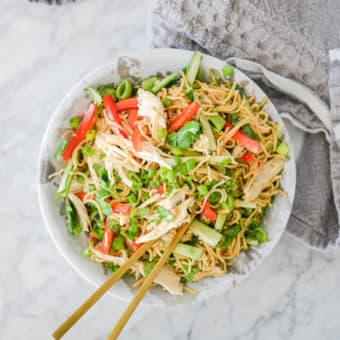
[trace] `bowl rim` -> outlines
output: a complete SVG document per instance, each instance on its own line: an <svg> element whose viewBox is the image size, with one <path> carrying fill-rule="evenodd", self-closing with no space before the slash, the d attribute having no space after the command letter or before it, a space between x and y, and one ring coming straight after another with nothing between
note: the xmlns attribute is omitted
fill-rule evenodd
<svg viewBox="0 0 340 340"><path fill-rule="evenodd" d="M48 133L52 128L53 123L58 116L59 112L75 90L86 80L92 78L96 73L113 65L118 61L120 57L142 57L154 52L161 53L167 52L176 53L175 51L182 53L193 53L194 51L185 49L165 48L150 48L139 51L129 51L125 53L120 53L113 57L111 61L104 63L85 73L79 80L74 83L62 98L50 117L45 129L39 150L37 178L37 192L40 211L46 228L49 235L59 252L76 273L86 281L96 288L98 288L100 284L96 282L85 274L72 260L68 255L64 249L58 242L51 227L48 216L45 212L45 205L43 197L43 189L40 180L43 174L43 161L44 147L48 139ZM289 174L293 176L292 199L286 222L284 227L276 239L271 241L271 247L257 261L256 265L245 275L239 275L237 281L234 285L238 284L253 273L258 267L272 252L279 242L287 225L290 216L292 211L296 188L296 163L291 138L284 122L283 123L285 130L285 137L288 140L290 148L290 156L292 159L292 173ZM275 106L270 99L257 83L241 70L233 66L241 74L254 86L258 88L267 96L275 111L279 114ZM123 301L128 301L128 298L115 294L111 288L108 292L110 296L117 298ZM147 303L143 301L140 303L145 306L160 307L164 305L153 303ZM203 53L202 54L203 58L207 57L222 61L222 59ZM223 293L217 289L212 291L211 296ZM192 303L198 303L205 299L195 298ZM183 305L188 303L180 303L173 306ZM226 286L224 293L230 290ZM103 282L106 280L104 276Z"/></svg>

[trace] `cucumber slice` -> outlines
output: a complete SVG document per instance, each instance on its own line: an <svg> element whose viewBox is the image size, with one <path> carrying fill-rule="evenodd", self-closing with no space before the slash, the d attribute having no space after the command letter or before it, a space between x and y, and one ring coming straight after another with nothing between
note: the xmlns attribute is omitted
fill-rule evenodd
<svg viewBox="0 0 340 340"><path fill-rule="evenodd" d="M279 143L276 149L276 152L282 156L285 157L287 156L289 152L289 148L288 145L283 142L282 142L280 143Z"/></svg>
<svg viewBox="0 0 340 340"><path fill-rule="evenodd" d="M168 86L178 79L178 74L176 73L174 73L170 75L163 79L158 82L155 83L151 90L151 92L155 93L155 94L157 93L163 88Z"/></svg>
<svg viewBox="0 0 340 340"><path fill-rule="evenodd" d="M196 219L194 219L189 227L193 234L199 237L202 241L206 243L212 247L216 247L219 242L220 242L222 238L222 234L202 223Z"/></svg>
<svg viewBox="0 0 340 340"><path fill-rule="evenodd" d="M200 64L202 57L200 52L196 51L195 51L187 68L186 73L187 79L190 85L193 84L196 79L197 75L199 71Z"/></svg>
<svg viewBox="0 0 340 340"><path fill-rule="evenodd" d="M227 218L228 214L224 213L218 213L215 223L215 226L214 226L216 230L221 231L224 225Z"/></svg>
<svg viewBox="0 0 340 340"><path fill-rule="evenodd" d="M178 243L173 252L178 255L185 257L191 258L193 260L197 260L201 257L202 253L202 249L189 245L181 243Z"/></svg>

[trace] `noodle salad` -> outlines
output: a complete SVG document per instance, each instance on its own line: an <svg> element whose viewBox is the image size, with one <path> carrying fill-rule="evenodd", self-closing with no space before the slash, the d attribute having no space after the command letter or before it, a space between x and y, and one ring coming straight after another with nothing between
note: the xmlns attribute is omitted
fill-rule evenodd
<svg viewBox="0 0 340 340"><path fill-rule="evenodd" d="M154 240L152 247L131 267L127 274L136 277L134 287L142 283L176 233L177 228L185 224L189 227L155 280L161 286L172 295L183 294L184 290L197 293L184 283L198 281L206 277L225 275L240 252L268 241L267 233L261 226L266 208L271 206L276 194L285 194L280 188L281 173L289 152L288 146L281 140L281 128L273 122L263 108L268 99L257 102L255 97L247 96L243 88L234 81L232 65L226 65L221 71L209 70L209 76L204 78L200 64L202 57L199 52L194 52L189 64L180 71L163 78L153 76L133 84L127 77L118 84L101 85L96 88L86 88L92 99L83 117L72 117L69 122L70 128L63 133L60 146L55 155L65 167L50 176L58 179L57 199L64 207L68 231L73 235L85 234L89 245L82 254L92 260L103 264L105 271L116 271L143 243Z"/></svg>

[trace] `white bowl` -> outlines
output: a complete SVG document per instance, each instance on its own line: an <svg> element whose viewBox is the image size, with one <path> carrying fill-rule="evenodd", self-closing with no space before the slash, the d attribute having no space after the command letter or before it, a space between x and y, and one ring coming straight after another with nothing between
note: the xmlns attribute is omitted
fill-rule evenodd
<svg viewBox="0 0 340 340"><path fill-rule="evenodd" d="M128 75L138 79L160 73L165 75L171 72L177 72L189 62L193 52L177 49L154 49L119 57L111 62L93 71L77 83L68 93L52 115L44 135L40 152L38 190L41 212L49 233L56 246L67 261L81 276L97 287L106 279L101 265L90 261L82 256L82 251L86 246L86 236L75 237L68 234L64 216L61 213L60 205L55 201L56 187L54 182L48 179L49 174L60 168L61 164L55 160L54 154L59 144L61 134L67 128L68 120L71 116L81 114L88 107L89 99L83 89L88 86L116 82ZM196 297L189 294L174 297L164 292L158 287L152 287L142 302L149 305L180 304L200 301L213 295L220 294L228 290L250 274L266 256L268 256L281 237L290 216L295 191L296 171L292 145L286 128L283 127L284 141L289 145L291 152L284 169L281 184L282 188L287 194L286 198L280 196L276 197L273 207L268 209L262 225L268 233L269 241L242 253L234 262L233 270L225 276L205 279L191 285L201 293ZM259 101L267 95L249 78L239 70L235 69L235 80L244 87L248 95L255 95ZM109 291L112 295L124 300L130 299L136 292L125 280L121 280ZM219 70L224 66L225 62L205 54L201 65L205 73L210 67ZM271 119L285 126L273 104L269 101L265 106L265 110L269 113Z"/></svg>

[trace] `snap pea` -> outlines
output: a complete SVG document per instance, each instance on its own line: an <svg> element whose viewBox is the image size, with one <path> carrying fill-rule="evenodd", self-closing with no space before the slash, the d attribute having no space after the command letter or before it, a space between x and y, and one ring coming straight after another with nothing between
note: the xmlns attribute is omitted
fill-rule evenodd
<svg viewBox="0 0 340 340"><path fill-rule="evenodd" d="M116 95L120 100L129 98L130 97L132 92L132 87L133 89L131 82L127 79L123 79L119 84L116 90Z"/></svg>

